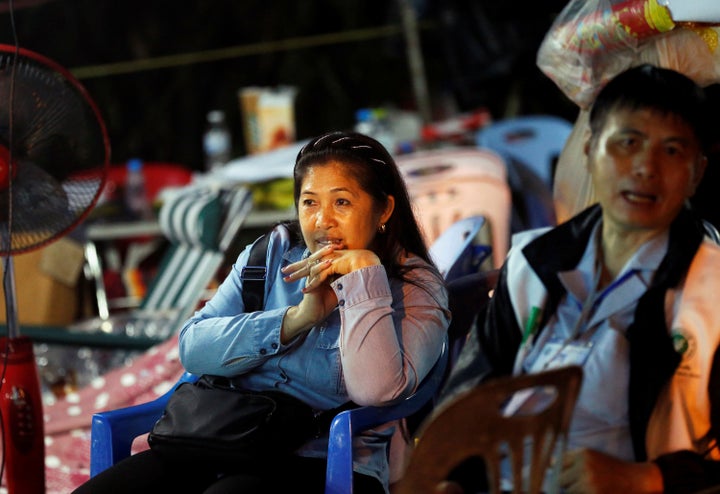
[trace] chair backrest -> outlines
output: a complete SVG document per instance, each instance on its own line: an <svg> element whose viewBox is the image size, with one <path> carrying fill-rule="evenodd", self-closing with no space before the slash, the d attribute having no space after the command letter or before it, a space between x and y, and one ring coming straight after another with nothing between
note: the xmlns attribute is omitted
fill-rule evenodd
<svg viewBox="0 0 720 494"><path fill-rule="evenodd" d="M366 406L340 412L332 421L329 433L325 494L353 494L353 437L360 432L389 422L407 417L418 411L434 398L444 379L448 362L448 346L446 340L439 357L430 372L412 395L397 404L379 407Z"/></svg>
<svg viewBox="0 0 720 494"><path fill-rule="evenodd" d="M446 482L449 473L466 459L477 457L484 459L490 494L501 493L501 479L504 475L513 486L504 485L503 489L518 493L534 494L555 492L561 461L552 461L560 458L564 451L570 422L582 379L582 369L576 365L538 373L493 379L464 393L437 409L419 430L415 449L411 455L403 478L396 484L394 492L398 494L432 493Z"/></svg>
<svg viewBox="0 0 720 494"><path fill-rule="evenodd" d="M488 305L499 276L499 268L467 274L450 280L447 285L449 300L449 308L453 318L448 329L448 335L450 346L450 369L454 369L459 356L471 330L476 323L482 328Z"/></svg>
<svg viewBox="0 0 720 494"><path fill-rule="evenodd" d="M716 227L709 221L704 218L702 221L705 232L708 237L715 243L720 244L720 233Z"/></svg>
<svg viewBox="0 0 720 494"><path fill-rule="evenodd" d="M429 253L446 282L448 282L465 275L480 271L482 264L491 254L492 248L483 237L483 228L486 223L485 216L476 215L458 220L443 232L432 244L429 249Z"/></svg>
<svg viewBox="0 0 720 494"><path fill-rule="evenodd" d="M170 321L182 321L192 314L203 297L207 288L224 260L226 250L252 208L252 194L248 188L240 186L232 189L212 189L204 187L189 187L180 189L166 199L160 211L159 220L161 229L171 244L162 259L157 274L153 279L139 307L129 315L140 324L146 314L151 321L164 314ZM144 328L137 327L134 331L142 333Z"/></svg>
<svg viewBox="0 0 720 494"><path fill-rule="evenodd" d="M459 220L471 216L480 215L485 216L489 242L492 246L493 267L499 267L507 253L510 238L511 194L507 180L505 164L500 156L493 151L470 148L445 148L434 150L422 151L398 156L396 160L407 185L414 209L428 245L432 244L446 229Z"/></svg>
<svg viewBox="0 0 720 494"><path fill-rule="evenodd" d="M476 135L476 142L478 146L491 149L499 154L507 163L518 162L526 166L532 171L552 190L554 166L563 149L573 127L572 123L554 115L527 115L496 121L480 129Z"/></svg>
<svg viewBox="0 0 720 494"><path fill-rule="evenodd" d="M553 186L556 163L573 128L571 123L559 117L548 115L527 115L496 121L480 129L476 135L476 143L479 147L494 150L505 160L508 170L508 182L513 192L513 207L512 232L538 227L554 226L557 222L553 197Z"/></svg>

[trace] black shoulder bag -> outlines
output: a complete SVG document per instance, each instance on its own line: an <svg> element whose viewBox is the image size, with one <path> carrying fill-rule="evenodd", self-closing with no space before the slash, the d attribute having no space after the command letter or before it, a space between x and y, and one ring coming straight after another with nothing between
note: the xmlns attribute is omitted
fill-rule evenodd
<svg viewBox="0 0 720 494"><path fill-rule="evenodd" d="M292 452L307 441L326 432L334 415L355 405L349 403L328 411L317 412L299 399L278 391L247 391L235 387L232 378L204 375L195 383L181 383L171 396L162 415L149 434L148 441L151 448L167 458L194 463L211 463L220 467L244 462L263 462ZM265 234L252 246L247 265L242 271L244 304L246 313L264 308L267 247L269 234Z"/></svg>

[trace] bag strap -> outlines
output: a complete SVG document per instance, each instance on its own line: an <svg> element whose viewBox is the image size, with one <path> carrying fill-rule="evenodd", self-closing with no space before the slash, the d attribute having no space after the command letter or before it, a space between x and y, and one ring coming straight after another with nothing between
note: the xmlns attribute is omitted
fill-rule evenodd
<svg viewBox="0 0 720 494"><path fill-rule="evenodd" d="M267 251L270 235L270 233L266 233L259 238L251 247L247 263L241 270L241 279L243 283L242 295L246 313L264 309L264 299L265 281L267 277ZM350 401L335 408L317 413L316 418L317 423L321 431L328 432L333 417L342 411L358 407L355 403Z"/></svg>
<svg viewBox="0 0 720 494"><path fill-rule="evenodd" d="M242 294L245 312L252 312L264 309L264 302L265 282L267 275L267 268L266 264L268 243L269 243L270 234L266 233L259 238L251 247L247 264L241 269L241 279L243 283Z"/></svg>

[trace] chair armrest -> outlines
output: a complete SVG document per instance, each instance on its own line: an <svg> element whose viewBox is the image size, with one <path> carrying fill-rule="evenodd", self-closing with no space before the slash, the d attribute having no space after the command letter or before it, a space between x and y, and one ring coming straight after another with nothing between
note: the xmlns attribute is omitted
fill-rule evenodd
<svg viewBox="0 0 720 494"><path fill-rule="evenodd" d="M149 432L162 413L171 395L180 383L196 381L198 377L186 372L170 390L156 399L146 403L114 410L96 413L93 415L91 427L91 448L90 477L94 476L130 455L132 444L135 438L145 433Z"/></svg>
<svg viewBox="0 0 720 494"><path fill-rule="evenodd" d="M448 344L446 340L443 344L440 356L428 375L418 387L415 393L403 400L395 404L384 406L365 406L340 412L332 420L329 433L326 478L325 494L353 494L353 437L358 433L383 424L406 417L420 410L423 406L434 398L444 379L448 358Z"/></svg>
<svg viewBox="0 0 720 494"><path fill-rule="evenodd" d="M94 332L72 330L66 326L42 325L23 325L22 333L34 342L53 343L66 345L85 346L97 348L104 348L138 350L146 350L153 346L166 341L166 338L143 336L129 336L125 334L111 334L98 330ZM7 332L7 326L0 323L0 334ZM100 324L98 321L98 329Z"/></svg>

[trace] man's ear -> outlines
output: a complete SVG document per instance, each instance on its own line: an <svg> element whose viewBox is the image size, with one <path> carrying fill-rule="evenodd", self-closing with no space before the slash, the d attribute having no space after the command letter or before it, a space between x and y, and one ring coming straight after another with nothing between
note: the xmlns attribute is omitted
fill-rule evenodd
<svg viewBox="0 0 720 494"><path fill-rule="evenodd" d="M708 160L707 156L703 154L697 160L694 167L694 175L691 184L691 189L688 197L692 197L695 193L701 182L708 164Z"/></svg>

